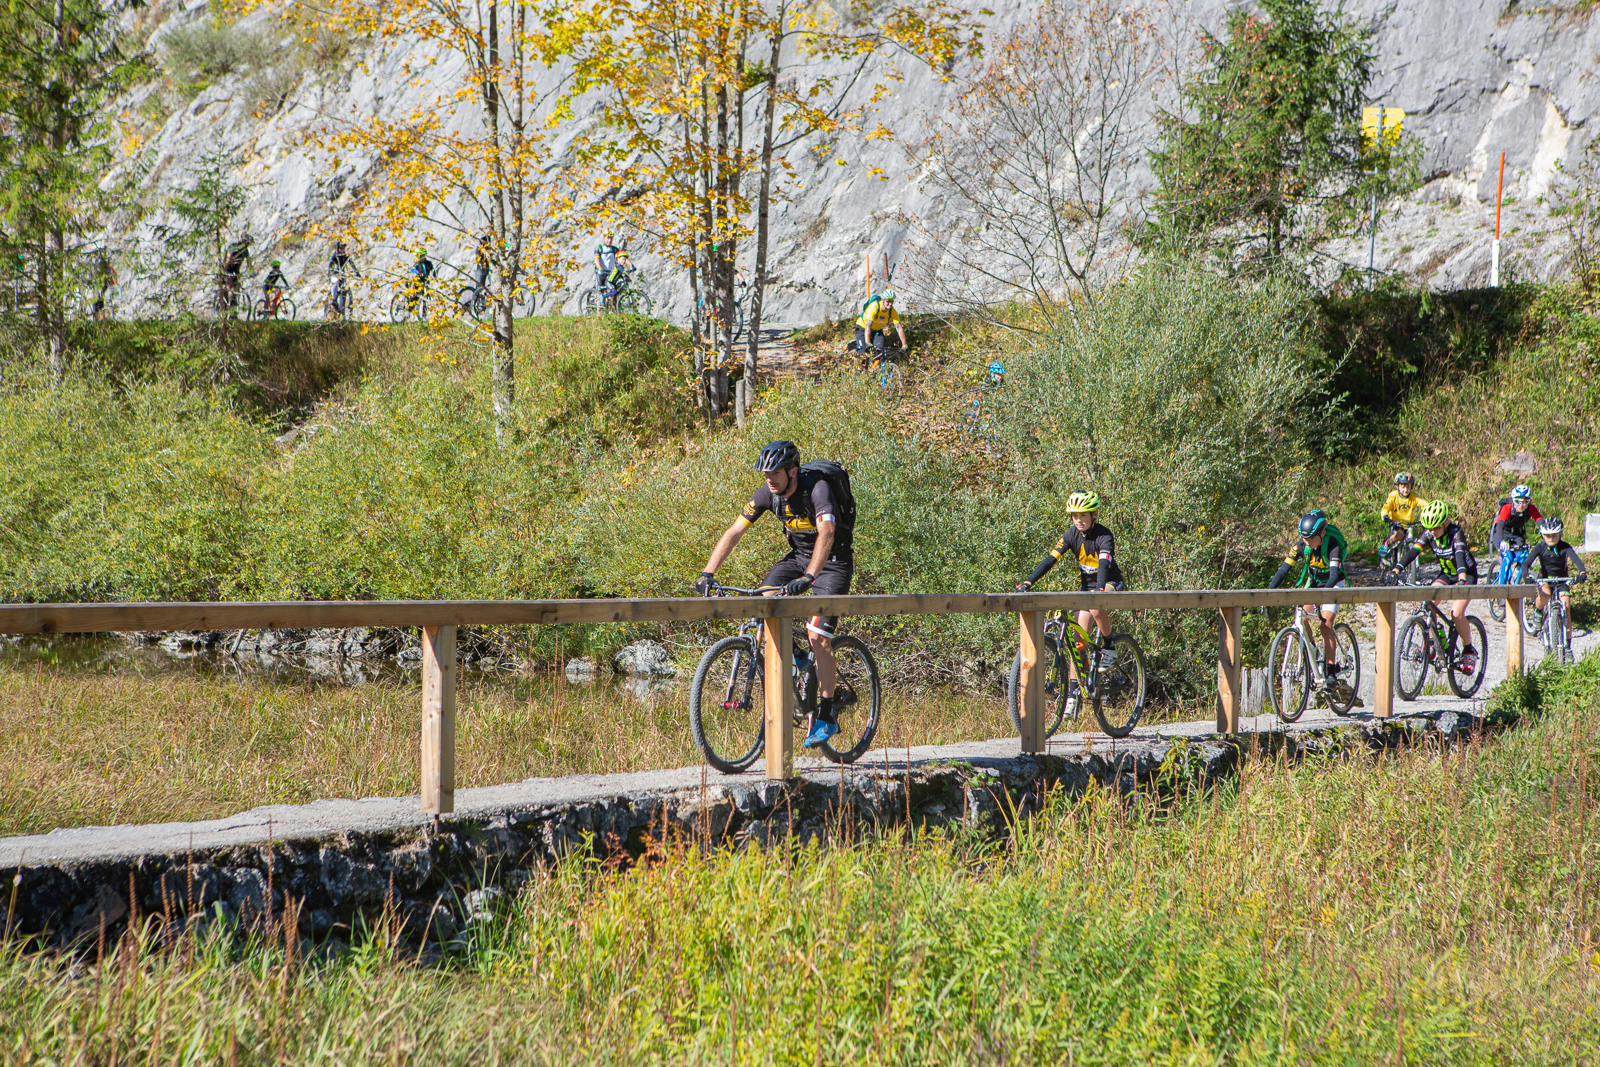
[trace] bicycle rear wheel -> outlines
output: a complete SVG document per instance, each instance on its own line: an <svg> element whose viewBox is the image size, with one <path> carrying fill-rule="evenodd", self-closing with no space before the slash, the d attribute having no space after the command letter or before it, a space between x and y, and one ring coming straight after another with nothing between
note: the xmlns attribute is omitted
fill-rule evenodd
<svg viewBox="0 0 1600 1067"><path fill-rule="evenodd" d="M1540 634L1540 627L1533 615L1531 598L1523 601L1522 620L1522 625L1525 635L1537 638Z"/></svg>
<svg viewBox="0 0 1600 1067"><path fill-rule="evenodd" d="M1430 663L1429 647L1430 635L1425 615L1413 615L1402 624L1396 643L1396 680L1398 692L1402 700L1411 701L1419 695L1425 683Z"/></svg>
<svg viewBox="0 0 1600 1067"><path fill-rule="evenodd" d="M482 303L478 296L477 288L471 286L465 286L459 290L456 299L456 310L460 314L469 316L475 320L479 320L482 310Z"/></svg>
<svg viewBox="0 0 1600 1067"><path fill-rule="evenodd" d="M1146 679L1142 651L1134 638L1130 634L1118 633L1107 637L1103 651L1090 653L1101 658L1101 667L1095 674L1093 692L1095 716L1103 732L1114 738L1123 738L1132 733L1143 711ZM1103 662L1108 652L1110 656L1109 666Z"/></svg>
<svg viewBox="0 0 1600 1067"><path fill-rule="evenodd" d="M1348 715L1358 699L1360 680L1360 654L1355 635L1349 624L1335 623L1336 684L1328 695L1328 702L1331 709L1340 716Z"/></svg>
<svg viewBox="0 0 1600 1067"><path fill-rule="evenodd" d="M391 321L397 324L405 322L410 315L411 300L406 293L398 292L392 296L389 307L389 313Z"/></svg>
<svg viewBox="0 0 1600 1067"><path fill-rule="evenodd" d="M1069 684L1065 660L1060 653L1055 637L1047 633L1043 638L1045 659L1044 666L1044 736L1048 738L1056 734L1071 704L1072 719L1076 720L1081 702L1080 688ZM1021 661L1019 651L1014 657L1008 679L1008 706L1013 727L1020 737L1022 727L1020 712L1020 683Z"/></svg>
<svg viewBox="0 0 1600 1067"><path fill-rule="evenodd" d="M1308 703L1312 686L1311 666L1302 635L1297 624L1291 624L1278 631L1270 647L1267 665L1267 680L1270 699L1274 710L1282 722L1289 723L1300 718Z"/></svg>
<svg viewBox="0 0 1600 1067"><path fill-rule="evenodd" d="M1473 636L1472 643L1476 653L1476 661L1473 672L1462 672L1456 668L1463 651L1457 646L1447 665L1450 687L1459 697L1468 698L1475 694L1482 684L1485 675L1488 656L1488 650L1485 627L1477 616L1469 615L1467 619L1469 631Z"/></svg>
<svg viewBox="0 0 1600 1067"><path fill-rule="evenodd" d="M250 319L258 321L271 317L268 310L267 302L265 298L258 298L251 307L249 315Z"/></svg>
<svg viewBox="0 0 1600 1067"><path fill-rule="evenodd" d="M750 638L742 635L724 638L711 646L699 663L692 680L690 698L690 725L692 737L710 765L725 774L742 773L760 756L764 748L764 723L765 709L762 660Z"/></svg>
<svg viewBox="0 0 1600 1067"><path fill-rule="evenodd" d="M832 645L837 666L837 678L834 690L836 717L840 729L833 739L821 746L822 754L832 762L843 764L853 763L869 750L878 727L881 708L881 686L876 662L866 644L852 634L833 638Z"/></svg>

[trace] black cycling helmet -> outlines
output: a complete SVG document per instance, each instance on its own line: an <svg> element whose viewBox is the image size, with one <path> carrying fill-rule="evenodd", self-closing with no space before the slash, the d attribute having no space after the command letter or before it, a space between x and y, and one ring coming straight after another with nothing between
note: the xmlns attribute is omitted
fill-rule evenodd
<svg viewBox="0 0 1600 1067"><path fill-rule="evenodd" d="M761 450L754 469L762 474L800 465L800 453L793 441L781 440L769 443Z"/></svg>
<svg viewBox="0 0 1600 1067"><path fill-rule="evenodd" d="M1299 522L1299 533L1302 538L1308 539L1322 533L1328 522L1327 514L1319 508L1305 514Z"/></svg>

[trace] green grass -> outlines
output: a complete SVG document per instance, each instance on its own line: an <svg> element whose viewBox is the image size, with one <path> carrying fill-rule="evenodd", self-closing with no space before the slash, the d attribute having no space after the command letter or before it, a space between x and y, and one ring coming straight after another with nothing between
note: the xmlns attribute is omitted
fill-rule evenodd
<svg viewBox="0 0 1600 1067"><path fill-rule="evenodd" d="M939 834L742 853L672 846L628 871L570 861L535 877L437 963L418 963L418 949L380 920L347 950L284 939L281 926L240 939L222 928L168 939L128 937L81 961L10 946L0 957L0 1027L11 1062L556 1063L1594 1064L1600 1056L1600 657L1541 677L1541 715L1491 743L1306 763L1249 762L1223 791L1125 801L1105 792L1060 799L1002 843Z"/></svg>

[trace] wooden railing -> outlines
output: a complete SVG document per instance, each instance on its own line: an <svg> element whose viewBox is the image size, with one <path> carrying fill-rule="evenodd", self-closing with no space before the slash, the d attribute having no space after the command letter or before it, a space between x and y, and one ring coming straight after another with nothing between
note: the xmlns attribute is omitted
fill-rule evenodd
<svg viewBox="0 0 1600 1067"><path fill-rule="evenodd" d="M443 814L454 810L456 627L464 625L537 625L765 619L766 775L779 780L793 777L793 689L787 677L793 620L818 614L861 616L1017 613L1022 655L1020 709L1023 726L1020 743L1022 754L1042 752L1043 625L1047 612L1103 608L1114 611L1167 610L1217 610L1219 617L1217 730L1237 733L1242 702L1241 621L1245 608L1287 607L1306 602L1377 605L1375 716L1393 715L1395 604L1463 599L1507 598L1506 661L1508 675L1522 671L1522 600L1536 591L1526 586L1182 591L1154 592L686 598L519 601L398 601L0 604L0 634L34 634L139 631L415 627L421 630L422 670L421 802L424 812Z"/></svg>

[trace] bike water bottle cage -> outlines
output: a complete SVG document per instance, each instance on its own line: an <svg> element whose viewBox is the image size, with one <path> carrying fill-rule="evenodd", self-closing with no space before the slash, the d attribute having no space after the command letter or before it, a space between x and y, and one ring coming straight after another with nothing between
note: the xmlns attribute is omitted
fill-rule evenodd
<svg viewBox="0 0 1600 1067"><path fill-rule="evenodd" d="M1531 490L1526 484L1519 484L1512 489L1511 496L1512 500L1531 500Z"/></svg>
<svg viewBox="0 0 1600 1067"><path fill-rule="evenodd" d="M783 440L769 443L760 451L754 470L759 473L768 473L800 465L800 454L798 448L792 441Z"/></svg>
<svg viewBox="0 0 1600 1067"><path fill-rule="evenodd" d="M1538 529L1541 536L1561 536L1564 531L1564 524L1559 518L1547 517L1540 521Z"/></svg>
<svg viewBox="0 0 1600 1067"><path fill-rule="evenodd" d="M1325 512L1319 509L1306 513L1299 522L1299 534L1304 540L1321 534L1328 522Z"/></svg>

